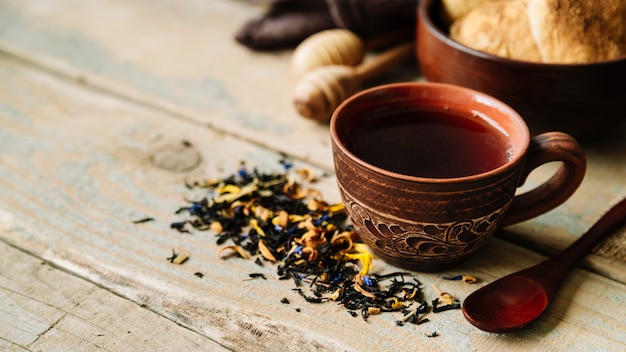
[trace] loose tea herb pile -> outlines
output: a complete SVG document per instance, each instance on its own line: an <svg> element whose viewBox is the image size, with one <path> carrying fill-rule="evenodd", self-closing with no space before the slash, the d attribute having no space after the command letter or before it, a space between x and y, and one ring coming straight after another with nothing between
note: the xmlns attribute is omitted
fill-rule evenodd
<svg viewBox="0 0 626 352"><path fill-rule="evenodd" d="M408 273L399 272L383 275L369 273L373 258L348 222L343 204L329 204L324 201L320 192L302 186L301 182L314 182L313 173L309 170L294 170L289 162L282 160L285 173L261 173L256 170L249 172L244 165L237 173L225 179L189 184L189 188L202 188L209 192L207 196L178 210L176 214L188 214L187 220L170 224L172 228L187 234L190 229L215 231L218 245L222 245L217 255L224 258L233 253L247 259L256 255L256 263L262 266L264 261L276 263L278 278L285 280L293 280L296 286L295 290L309 303L320 303L334 301L346 308L353 316L361 316L366 321L370 315L386 312L403 312L403 317L396 324L412 323L421 324L429 320L418 318L429 311L436 312L459 307L458 301L448 296L446 301L439 298L430 305L423 297L420 283ZM261 274L252 273L249 277L266 277ZM289 303L285 297L281 302Z"/></svg>

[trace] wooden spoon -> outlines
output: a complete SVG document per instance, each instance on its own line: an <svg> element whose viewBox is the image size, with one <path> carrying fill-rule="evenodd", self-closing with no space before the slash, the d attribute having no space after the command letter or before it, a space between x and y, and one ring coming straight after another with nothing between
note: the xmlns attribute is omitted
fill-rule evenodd
<svg viewBox="0 0 626 352"><path fill-rule="evenodd" d="M626 223L626 199L623 199L609 211L580 238L562 252L539 264L532 267L504 277L485 286L472 293L464 300L462 308L465 317L473 325L484 331L500 333L514 331L522 328L538 318L548 305L566 277L575 265L581 259L599 243Z"/></svg>
<svg viewBox="0 0 626 352"><path fill-rule="evenodd" d="M342 65L331 65L319 67L305 75L295 88L293 98L296 109L302 116L322 122L329 120L332 113L339 104L359 90L361 84L406 61L414 56L414 44L410 42L393 47L374 58L355 67Z"/></svg>

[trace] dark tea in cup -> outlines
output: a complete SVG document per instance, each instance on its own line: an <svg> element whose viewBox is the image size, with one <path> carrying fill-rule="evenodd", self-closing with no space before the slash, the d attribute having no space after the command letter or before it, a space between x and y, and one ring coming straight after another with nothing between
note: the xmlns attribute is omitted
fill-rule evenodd
<svg viewBox="0 0 626 352"><path fill-rule="evenodd" d="M468 116L455 112L443 110L407 108L402 110L376 111L361 117L362 121L347 132L343 141L346 148L364 161L380 168L405 175L433 178L453 178L479 174L496 168L507 163L511 154L511 147L503 130L487 117L479 114Z"/></svg>
<svg viewBox="0 0 626 352"><path fill-rule="evenodd" d="M481 248L498 228L520 222L542 214L563 203L579 186L585 174L586 162L583 150L571 136L560 132L545 133L531 138L527 125L519 114L504 103L486 94L458 86L433 83L406 82L374 87L351 96L334 111L330 124L334 164L340 195L356 231L377 257L403 268L420 271L439 271L460 263ZM526 192L517 194L518 189L532 170L545 163L554 161L562 162L561 166L549 180Z"/></svg>

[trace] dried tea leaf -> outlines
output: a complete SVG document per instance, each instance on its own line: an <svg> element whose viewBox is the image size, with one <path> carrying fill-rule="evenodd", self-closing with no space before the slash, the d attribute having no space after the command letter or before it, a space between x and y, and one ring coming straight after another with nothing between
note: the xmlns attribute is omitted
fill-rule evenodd
<svg viewBox="0 0 626 352"><path fill-rule="evenodd" d="M315 179L315 175L314 171L310 168L302 168L294 171L299 175L302 180L309 182L313 182Z"/></svg>
<svg viewBox="0 0 626 352"><path fill-rule="evenodd" d="M297 199L297 200L305 198L307 194L307 191L301 188L299 184L295 183L290 184L286 183L283 188L283 193L292 199Z"/></svg>
<svg viewBox="0 0 626 352"><path fill-rule="evenodd" d="M427 302L423 301L419 281L405 281L410 274L400 272L384 275L368 274L372 266L373 255L369 253L349 222L343 203L328 205L318 191L304 188L295 182L293 175L286 174L270 174L260 173L255 169L249 172L242 168L236 173L207 187L205 199L191 202L191 206L183 208L192 218L177 223L172 227L177 230L196 229L214 229L219 246L231 240L232 245L221 247L218 252L219 257L225 259L228 253L238 255L244 258L257 254L255 262L260 265L266 260L277 264L277 273L280 279L291 279L297 287L306 285L311 294L305 294L301 287L297 289L307 302L316 303L335 301L351 313L361 312L363 319L375 314L394 311L406 314L408 307L415 303L419 304L410 322L415 323L418 314L426 313ZM446 305L440 309L452 309Z"/></svg>

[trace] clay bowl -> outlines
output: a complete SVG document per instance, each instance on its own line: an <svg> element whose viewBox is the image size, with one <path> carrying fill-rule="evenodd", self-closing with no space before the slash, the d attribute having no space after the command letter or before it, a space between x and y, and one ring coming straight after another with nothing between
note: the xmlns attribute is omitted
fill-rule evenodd
<svg viewBox="0 0 626 352"><path fill-rule="evenodd" d="M587 139L600 136L624 120L626 113L626 56L620 59L586 64L543 64L506 59L477 51L451 40L439 19L441 0L422 0L418 9L416 44L417 57L424 77L429 81L454 84L471 88L495 97L513 107L526 121L533 135L549 131L560 131L565 132L579 139Z"/></svg>

